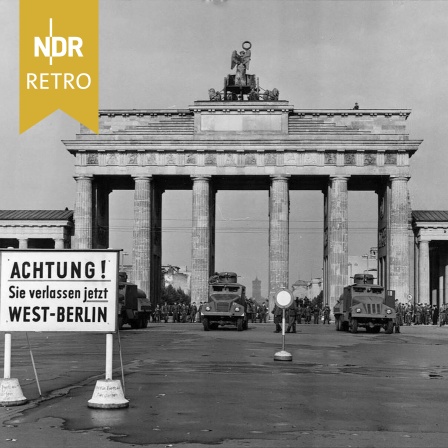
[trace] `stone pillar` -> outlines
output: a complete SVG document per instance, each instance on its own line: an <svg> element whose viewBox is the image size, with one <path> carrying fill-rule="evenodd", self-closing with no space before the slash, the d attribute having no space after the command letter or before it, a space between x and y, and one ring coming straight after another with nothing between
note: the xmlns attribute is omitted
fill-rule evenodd
<svg viewBox="0 0 448 448"><path fill-rule="evenodd" d="M75 209L74 215L75 227L75 249L92 249L92 227L93 223L92 208L92 176L80 176L75 178L77 183L77 187Z"/></svg>
<svg viewBox="0 0 448 448"><path fill-rule="evenodd" d="M430 249L430 255L429 253L430 261L430 300L428 303L431 305L437 303L438 287L438 248L436 242Z"/></svg>
<svg viewBox="0 0 448 448"><path fill-rule="evenodd" d="M443 305L448 303L448 254L446 246L445 248L444 267L444 294L442 300Z"/></svg>
<svg viewBox="0 0 448 448"><path fill-rule="evenodd" d="M55 240L54 238L55 245L55 249L63 249L65 248L64 239L60 238L56 238Z"/></svg>
<svg viewBox="0 0 448 448"><path fill-rule="evenodd" d="M328 283L329 306L331 310L342 293L344 287L349 283L348 272L348 177L342 176L330 177L330 186L328 194L328 240L327 244L328 256Z"/></svg>
<svg viewBox="0 0 448 448"><path fill-rule="evenodd" d="M209 270L210 266L210 258L211 232L210 225L211 221L210 206L210 177L193 177L193 184L192 207L192 263L191 286L191 300L197 304L208 301L208 280L211 274Z"/></svg>
<svg viewBox="0 0 448 448"><path fill-rule="evenodd" d="M135 182L134 199L134 217L133 240L133 260L132 281L149 296L150 292L150 259L151 237L151 191L152 185L150 176L140 176L134 178Z"/></svg>
<svg viewBox="0 0 448 448"><path fill-rule="evenodd" d="M389 252L390 228L390 187L389 183L380 182L377 191L378 197L378 223L377 232L378 230L377 244L378 250L377 255L378 277L377 283L388 289L389 287L388 283L389 279L389 263L388 256Z"/></svg>
<svg viewBox="0 0 448 448"><path fill-rule="evenodd" d="M20 238L18 239L19 245L19 249L27 249L28 247L28 238Z"/></svg>
<svg viewBox="0 0 448 448"><path fill-rule="evenodd" d="M444 266L445 258L444 248L443 244L439 245L438 269L438 277L439 283L438 288L438 292L437 296L438 296L437 306L439 307L443 304L444 296L444 286L445 264Z"/></svg>
<svg viewBox="0 0 448 448"><path fill-rule="evenodd" d="M414 245L414 274L415 278L414 279L414 288L412 304L414 304L418 303L419 291L419 257L420 259L419 250L419 246L417 238L415 238Z"/></svg>
<svg viewBox="0 0 448 448"><path fill-rule="evenodd" d="M271 180L270 195L269 220L269 311L272 310L275 304L275 292L282 287L289 288L289 194L288 177L282 176L273 176Z"/></svg>
<svg viewBox="0 0 448 448"><path fill-rule="evenodd" d="M153 309L161 301L162 285L163 281L162 276L162 197L164 190L156 187L153 182L151 205L151 248L150 252L151 256L150 261L150 279L151 285L150 296Z"/></svg>
<svg viewBox="0 0 448 448"><path fill-rule="evenodd" d="M389 211L390 213L390 242L388 246L389 252L388 256L389 266L389 274L388 289L395 290L395 296L401 303L405 303L410 293L409 279L410 259L408 237L408 177L391 177L391 202Z"/></svg>
<svg viewBox="0 0 448 448"><path fill-rule="evenodd" d="M430 303L430 269L429 246L429 241L425 240L420 240L419 245L419 264L418 262L419 270L419 285L418 289L419 295L416 301L418 303Z"/></svg>
<svg viewBox="0 0 448 448"><path fill-rule="evenodd" d="M324 191L323 189L324 197L324 208L323 213L324 217L323 232L324 232L323 237L323 283L323 305L329 305L329 285L328 281L329 277L328 264L328 221L329 217L328 213L329 191L329 183Z"/></svg>
<svg viewBox="0 0 448 448"><path fill-rule="evenodd" d="M216 259L215 255L216 249L216 224L215 220L216 216L216 192L217 194L216 188L214 188L212 184L209 191L210 228L210 244L209 267L209 272L211 273L215 272Z"/></svg>
<svg viewBox="0 0 448 448"><path fill-rule="evenodd" d="M92 198L93 208L93 224L92 247L96 249L105 249L109 248L109 196L111 191L109 187L100 182L94 182L92 192L93 200Z"/></svg>
<svg viewBox="0 0 448 448"><path fill-rule="evenodd" d="M417 279L415 274L416 268L416 260L414 248L415 248L415 238L414 233L412 227L412 214L410 201L408 201L408 243L409 265L409 292L408 296L406 300L408 303L409 299L409 294L413 296L415 295L416 283Z"/></svg>

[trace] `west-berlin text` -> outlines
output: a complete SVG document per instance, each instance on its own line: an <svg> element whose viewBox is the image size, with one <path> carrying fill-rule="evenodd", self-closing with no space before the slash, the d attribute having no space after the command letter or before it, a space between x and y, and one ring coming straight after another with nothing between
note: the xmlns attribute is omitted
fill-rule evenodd
<svg viewBox="0 0 448 448"><path fill-rule="evenodd" d="M33 307L29 306L21 307L9 306L9 316L10 322L22 322L26 323L31 322L47 322L54 321L60 323L66 322L70 323L87 322L85 323L107 322L107 307L58 307L50 311L50 307L46 306L35 306Z"/></svg>

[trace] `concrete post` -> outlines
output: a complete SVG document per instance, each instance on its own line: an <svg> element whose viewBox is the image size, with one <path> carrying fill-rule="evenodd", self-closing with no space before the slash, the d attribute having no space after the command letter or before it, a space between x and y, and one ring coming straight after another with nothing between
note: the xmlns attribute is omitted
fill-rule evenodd
<svg viewBox="0 0 448 448"><path fill-rule="evenodd" d="M77 187L75 209L74 217L75 225L75 249L92 249L92 176L81 176L75 178L77 183Z"/></svg>
<svg viewBox="0 0 448 448"><path fill-rule="evenodd" d="M328 196L328 213L329 217L328 222L328 278L329 306L331 310L342 293L344 288L348 283L348 186L348 177L342 176L330 177L330 186Z"/></svg>
<svg viewBox="0 0 448 448"><path fill-rule="evenodd" d="M289 288L289 194L288 177L282 176L275 176L271 178L269 220L269 312L274 308L276 291L282 287Z"/></svg>
<svg viewBox="0 0 448 448"><path fill-rule="evenodd" d="M391 196L390 219L390 244L388 245L389 253L389 280L388 285L389 289L395 290L395 297L402 303L407 302L407 298L410 293L409 280L410 258L409 254L408 233L408 177L391 177Z"/></svg>
<svg viewBox="0 0 448 448"><path fill-rule="evenodd" d="M210 177L193 177L193 184L192 211L192 263L191 286L191 300L197 304L208 301L208 280L211 273L209 273L211 252L210 254L211 233L210 224L211 220L210 211Z"/></svg>
<svg viewBox="0 0 448 448"><path fill-rule="evenodd" d="M149 296L150 292L150 258L151 236L151 177L147 176L134 177L135 182L134 199L134 218L133 241L133 262L132 281Z"/></svg>
<svg viewBox="0 0 448 448"><path fill-rule="evenodd" d="M28 247L28 238L20 238L18 239L19 243L19 249L27 249Z"/></svg>

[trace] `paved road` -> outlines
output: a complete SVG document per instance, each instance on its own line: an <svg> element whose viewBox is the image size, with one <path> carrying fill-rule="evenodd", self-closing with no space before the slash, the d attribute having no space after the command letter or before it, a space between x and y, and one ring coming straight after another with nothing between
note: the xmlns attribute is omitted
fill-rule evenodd
<svg viewBox="0 0 448 448"><path fill-rule="evenodd" d="M125 376L125 393L130 402L129 409L113 410L88 409L87 402L92 396L96 380L105 376L105 336L96 334L29 333L29 337L37 367L43 398L39 397L25 335L13 334L12 376L19 379L24 394L30 401L28 405L0 408L0 415L3 425L0 437L0 447L35 448L54 446L68 448L77 447L118 448L130 446L192 448L218 445L224 447L446 447L448 443L448 426L446 421L448 368L448 328L418 326L406 327L397 335L336 332L333 325L301 325L297 334L287 335L286 348L293 356L292 362L274 362L274 354L281 349L281 335L273 334L273 324L255 324L243 333L228 328L204 333L200 324L152 324L146 329L121 331L121 339ZM114 338L114 379L121 378L117 338Z"/></svg>

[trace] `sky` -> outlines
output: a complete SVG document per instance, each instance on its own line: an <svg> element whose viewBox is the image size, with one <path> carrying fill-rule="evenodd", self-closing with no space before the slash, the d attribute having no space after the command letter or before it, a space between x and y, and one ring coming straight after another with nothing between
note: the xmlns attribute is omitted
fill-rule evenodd
<svg viewBox="0 0 448 448"><path fill-rule="evenodd" d="M261 88L280 90L280 98L301 109L352 108L356 101L363 108L412 109L407 125L411 139L423 139L423 143L411 160L411 179L409 183L412 209L448 210L448 197L445 186L448 157L446 145L448 138L448 1L348 1L238 0L216 1L192 0L99 0L100 62L99 109L184 108L207 98L209 88L222 89L223 77L230 73L230 56L246 39L252 43L252 58L249 72L258 75ZM0 99L1 154L0 173L0 209L75 209L74 160L61 141L75 138L80 125L60 110L19 136L18 47L19 25L19 0L0 0ZM268 267L268 192L219 192L217 197L216 269L236 271L251 293L251 281L258 276L266 295ZM291 192L290 251L290 282L321 276L323 245L322 235L323 197L322 192ZM191 192L164 193L163 219L163 263L191 267ZM372 193L349 193L349 255L363 255L376 243L376 195ZM111 247L125 250L125 263L130 262L132 246L132 192L113 192L111 196Z"/></svg>

